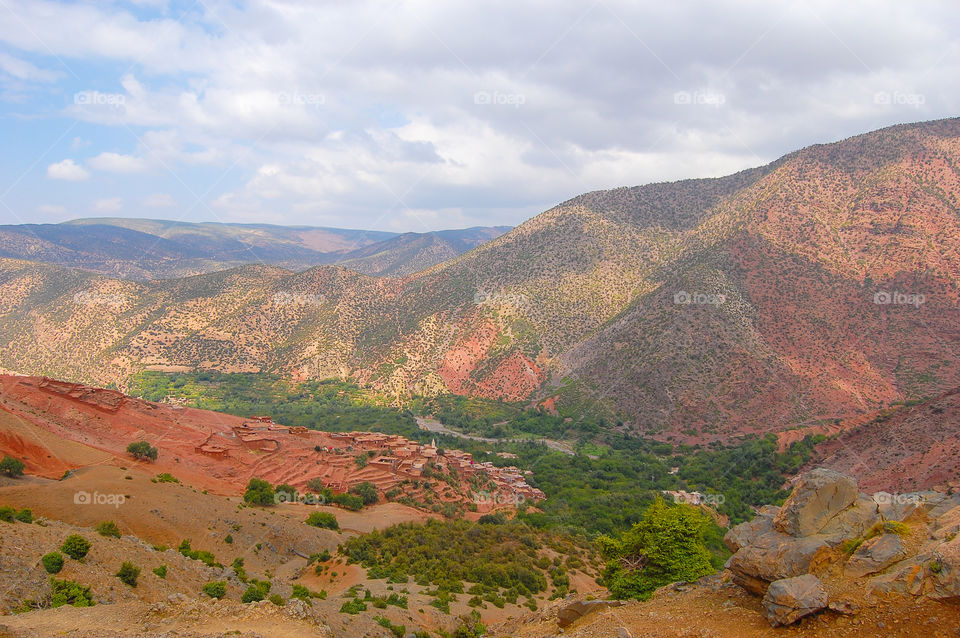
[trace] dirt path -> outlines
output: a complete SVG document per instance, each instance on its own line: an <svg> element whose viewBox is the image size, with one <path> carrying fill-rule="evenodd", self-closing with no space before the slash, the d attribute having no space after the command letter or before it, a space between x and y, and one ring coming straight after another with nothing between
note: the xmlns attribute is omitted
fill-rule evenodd
<svg viewBox="0 0 960 638"><path fill-rule="evenodd" d="M429 419L420 417L416 417L419 428L423 430L481 442L493 443L491 444L510 442L517 443L530 442L542 444L549 448L573 456L575 452L572 445L568 442L544 438L540 439L501 439L482 437L463 433L449 428L434 419Z"/></svg>

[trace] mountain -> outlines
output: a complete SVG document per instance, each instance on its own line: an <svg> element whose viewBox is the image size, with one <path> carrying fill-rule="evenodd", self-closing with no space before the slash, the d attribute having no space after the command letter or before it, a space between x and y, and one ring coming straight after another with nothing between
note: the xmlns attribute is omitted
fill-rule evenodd
<svg viewBox="0 0 960 638"><path fill-rule="evenodd" d="M960 213L960 119L902 125L792 153L766 166L715 179L690 180L587 193L563 203L470 252L402 278L375 278L338 266L321 266L297 273L274 266L253 265L169 281L132 282L21 260L0 260L0 369L122 386L137 370L212 368L227 371L279 371L298 378L349 377L400 396L444 392L539 402L572 413L600 412L636 432L688 441L727 440L744 434L783 430L874 411L897 401L937 395L960 385L960 287Z"/></svg>
<svg viewBox="0 0 960 638"><path fill-rule="evenodd" d="M138 281L174 278L212 272L251 263L266 263L298 271L317 265L349 261L359 272L378 271L372 274L409 274L460 254L507 231L509 227L477 228L401 235L389 232L301 226L279 226L264 224L191 223L161 220L114 218L89 218L54 224L32 224L0 226L0 256L55 264Z"/></svg>
<svg viewBox="0 0 960 638"><path fill-rule="evenodd" d="M364 274L375 276L400 276L409 275L460 255L509 231L510 227L498 226L496 227L476 227L460 230L439 231L426 233L407 233L339 255L335 263Z"/></svg>

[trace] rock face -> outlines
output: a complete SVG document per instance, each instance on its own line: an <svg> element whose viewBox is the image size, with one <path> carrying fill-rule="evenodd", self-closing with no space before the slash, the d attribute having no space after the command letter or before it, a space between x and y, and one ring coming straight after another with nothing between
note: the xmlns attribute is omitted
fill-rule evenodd
<svg viewBox="0 0 960 638"><path fill-rule="evenodd" d="M857 579L868 576L867 591L889 591L960 603L960 494L948 495L931 491L897 495L882 492L869 496L858 493L856 481L831 470L817 469L802 477L782 507L764 506L753 520L730 529L723 541L733 554L726 564L734 582L756 595L764 596L764 610L772 625L788 624L810 613L831 605L847 610L841 601L831 601L813 569L822 577L832 573L834 578ZM835 548L846 540L858 540L862 543L841 569L830 572L827 566L846 557ZM894 526L886 523L905 520L904 524Z"/></svg>
<svg viewBox="0 0 960 638"><path fill-rule="evenodd" d="M812 471L802 478L773 521L774 527L782 533L797 537L817 534L829 523L831 519L854 503L859 498L855 480L829 469L819 468Z"/></svg>
<svg viewBox="0 0 960 638"><path fill-rule="evenodd" d="M778 580L772 583L762 601L765 616L772 626L789 625L803 617L826 608L828 603L828 596L819 578L810 574L801 576Z"/></svg>

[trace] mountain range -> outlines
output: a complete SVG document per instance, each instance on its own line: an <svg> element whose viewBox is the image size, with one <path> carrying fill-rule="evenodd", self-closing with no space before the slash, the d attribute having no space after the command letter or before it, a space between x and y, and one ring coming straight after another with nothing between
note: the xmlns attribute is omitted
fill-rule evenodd
<svg viewBox="0 0 960 638"><path fill-rule="evenodd" d="M357 272L379 276L408 274L456 256L507 231L509 227L482 227L421 233L402 233L303 226L280 226L265 224L196 223L132 218L87 218L56 224L29 224L0 226L0 256L52 263L132 280L168 279L217 271L250 263L264 263L299 270L322 264L344 263Z"/></svg>
<svg viewBox="0 0 960 638"><path fill-rule="evenodd" d="M324 250L339 242L341 262L299 270L280 260L207 272L198 254L196 276L134 281L164 270L162 264L121 277L67 268L70 255L51 260L66 240L0 260L0 368L124 388L130 375L142 369L282 372L294 378L348 377L401 398L446 392L527 402L570 414L598 412L636 432L696 441L718 440L845 419L902 401L936 396L960 385L960 254L960 119L894 126L834 143L804 148L764 166L727 176L598 191L578 196L477 247L441 236L359 237L326 230ZM311 249L304 230L284 230L290 256ZM142 227L118 229L102 253L124 244L123 231L143 233ZM177 262L172 248L155 262ZM97 270L122 267L104 257ZM433 242L447 242L454 257Z"/></svg>

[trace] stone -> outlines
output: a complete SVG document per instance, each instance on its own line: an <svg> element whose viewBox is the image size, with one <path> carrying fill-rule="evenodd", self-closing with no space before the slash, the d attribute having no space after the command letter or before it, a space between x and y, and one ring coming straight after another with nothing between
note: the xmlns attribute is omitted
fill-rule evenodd
<svg viewBox="0 0 960 638"><path fill-rule="evenodd" d="M817 468L803 476L774 519L773 524L776 530L794 537L810 536L818 533L838 514L856 502L859 496L855 480L838 472L824 468Z"/></svg>
<svg viewBox="0 0 960 638"><path fill-rule="evenodd" d="M557 615L558 626L563 629L582 617L609 607L614 607L622 605L623 601L601 600L593 600L589 601L574 601L560 610Z"/></svg>
<svg viewBox="0 0 960 638"><path fill-rule="evenodd" d="M865 541L848 561L844 568L845 576L852 578L858 578L883 571L890 566L906 557L907 551L899 535L890 533L877 536Z"/></svg>
<svg viewBox="0 0 960 638"><path fill-rule="evenodd" d="M820 533L832 536L836 536L838 541L862 536L875 524L881 522L878 504L872 498L865 495L860 495L853 504L837 514L832 518L821 528Z"/></svg>
<svg viewBox="0 0 960 638"><path fill-rule="evenodd" d="M743 548L734 554L727 562L726 567L732 572L734 582L757 595L763 595L771 582L778 580L808 574L813 558L820 550L830 546L830 539L822 535L797 538L773 531L754 539L754 544Z"/></svg>
<svg viewBox="0 0 960 638"><path fill-rule="evenodd" d="M779 580L771 583L762 602L765 617L774 627L792 624L801 618L826 608L828 604L828 597L819 578L811 574Z"/></svg>
<svg viewBox="0 0 960 638"><path fill-rule="evenodd" d="M737 552L744 547L754 544L759 537L773 531L773 520L780 508L765 506L752 520L731 528L723 538L724 545L733 553Z"/></svg>

